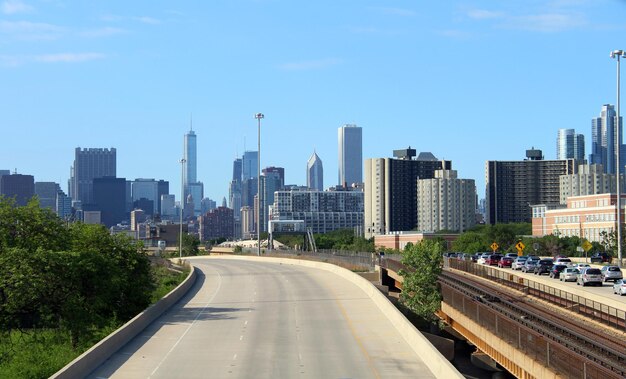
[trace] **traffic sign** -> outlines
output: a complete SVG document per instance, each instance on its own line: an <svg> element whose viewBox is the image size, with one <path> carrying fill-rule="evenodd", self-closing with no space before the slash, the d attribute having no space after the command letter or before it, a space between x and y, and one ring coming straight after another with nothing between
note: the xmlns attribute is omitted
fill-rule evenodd
<svg viewBox="0 0 626 379"><path fill-rule="evenodd" d="M490 246L493 251L494 252L498 250L499 246L496 242L493 242Z"/></svg>
<svg viewBox="0 0 626 379"><path fill-rule="evenodd" d="M582 245L582 248L586 251L588 252L593 246L589 241L585 240L584 241Z"/></svg>
<svg viewBox="0 0 626 379"><path fill-rule="evenodd" d="M521 255L525 247L525 246L522 241L519 241L515 246L518 251L519 254Z"/></svg>

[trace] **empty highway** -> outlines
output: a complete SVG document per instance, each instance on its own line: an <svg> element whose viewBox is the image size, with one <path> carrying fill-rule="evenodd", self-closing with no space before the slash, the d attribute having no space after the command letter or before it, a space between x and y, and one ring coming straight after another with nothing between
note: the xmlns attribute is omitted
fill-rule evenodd
<svg viewBox="0 0 626 379"><path fill-rule="evenodd" d="M207 258L194 260L193 264L199 269L197 282L185 297L91 374L91 378L389 378L435 378L433 374L369 297L357 286L333 273L308 267L258 261Z"/></svg>

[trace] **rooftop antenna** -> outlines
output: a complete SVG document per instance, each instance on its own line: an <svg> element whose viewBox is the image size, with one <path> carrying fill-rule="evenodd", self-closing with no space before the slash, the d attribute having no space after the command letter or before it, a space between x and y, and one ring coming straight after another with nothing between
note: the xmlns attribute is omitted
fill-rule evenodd
<svg viewBox="0 0 626 379"><path fill-rule="evenodd" d="M190 113L190 131L193 131L193 120L192 113Z"/></svg>

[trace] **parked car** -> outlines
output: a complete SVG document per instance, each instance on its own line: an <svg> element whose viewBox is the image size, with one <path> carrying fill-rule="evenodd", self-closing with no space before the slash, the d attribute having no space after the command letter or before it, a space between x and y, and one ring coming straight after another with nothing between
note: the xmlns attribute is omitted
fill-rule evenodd
<svg viewBox="0 0 626 379"><path fill-rule="evenodd" d="M520 256L515 259L510 267L514 270L520 270L524 265L528 258L527 256Z"/></svg>
<svg viewBox="0 0 626 379"><path fill-rule="evenodd" d="M614 266L613 265L609 266L605 266L601 268L601 270L603 277L603 281L605 282L610 281L614 281L614 282L620 279L623 279L623 275L621 270L618 266Z"/></svg>
<svg viewBox="0 0 626 379"><path fill-rule="evenodd" d="M612 256L605 252L597 252L592 255L590 259L591 263L595 263L599 264L604 263L611 263L612 261Z"/></svg>
<svg viewBox="0 0 626 379"><path fill-rule="evenodd" d="M498 267L502 268L509 267L509 268L512 267L512 263L513 263L514 259L513 257L509 257L505 256L500 259L498 263Z"/></svg>
<svg viewBox="0 0 626 379"><path fill-rule="evenodd" d="M559 257L553 262L556 264L561 264L569 266L573 265L573 263L570 258L566 257Z"/></svg>
<svg viewBox="0 0 626 379"><path fill-rule="evenodd" d="M500 260L502 257L502 255L500 254L492 254L486 259L485 264L488 265L497 265Z"/></svg>
<svg viewBox="0 0 626 379"><path fill-rule="evenodd" d="M613 292L614 294L618 294L622 296L626 295L626 280L622 279L618 280L616 280L613 286Z"/></svg>
<svg viewBox="0 0 626 379"><path fill-rule="evenodd" d="M602 286L603 280L603 276L600 269L591 267L582 269L580 273L577 277L577 285L587 286L588 284Z"/></svg>
<svg viewBox="0 0 626 379"><path fill-rule="evenodd" d="M567 282L568 281L576 281L577 279L578 274L580 273L579 269L578 269L574 267L567 267L562 271L560 272L559 276L559 280Z"/></svg>
<svg viewBox="0 0 626 379"><path fill-rule="evenodd" d="M549 270L549 277L554 279L558 279L560 278L560 274L564 269L568 267L568 265L555 263Z"/></svg>
<svg viewBox="0 0 626 379"><path fill-rule="evenodd" d="M539 259L530 258L528 259L527 259L524 265L521 269L521 271L525 273L534 271L536 265L538 264L539 260Z"/></svg>
<svg viewBox="0 0 626 379"><path fill-rule="evenodd" d="M539 260L535 267L533 271L535 275L540 275L544 273L548 274L553 265L554 265L554 261L550 258L546 259L543 259Z"/></svg>

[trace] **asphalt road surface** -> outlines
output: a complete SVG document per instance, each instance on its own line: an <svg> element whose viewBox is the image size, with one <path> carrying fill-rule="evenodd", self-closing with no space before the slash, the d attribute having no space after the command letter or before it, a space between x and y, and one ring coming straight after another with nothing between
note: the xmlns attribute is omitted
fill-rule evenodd
<svg viewBox="0 0 626 379"><path fill-rule="evenodd" d="M193 262L200 271L195 285L185 297L91 374L91 378L407 378L435 378L420 357L415 354L395 328L362 290L339 276L327 271L292 265L252 261L220 259L202 259Z"/></svg>

